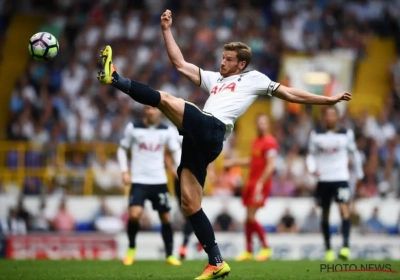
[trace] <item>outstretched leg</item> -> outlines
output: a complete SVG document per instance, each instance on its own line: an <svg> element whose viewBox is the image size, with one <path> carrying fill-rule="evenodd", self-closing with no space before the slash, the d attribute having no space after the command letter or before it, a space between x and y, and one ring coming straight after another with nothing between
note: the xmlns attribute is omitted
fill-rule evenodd
<svg viewBox="0 0 400 280"><path fill-rule="evenodd" d="M155 90L144 84L121 76L117 73L116 69L112 63L112 50L110 46L106 46L101 52L99 63L100 70L97 78L101 83L111 85L130 96L134 100L142 104L156 107L180 130L182 129L183 115L185 106L185 102L182 98L177 98L165 92Z"/></svg>

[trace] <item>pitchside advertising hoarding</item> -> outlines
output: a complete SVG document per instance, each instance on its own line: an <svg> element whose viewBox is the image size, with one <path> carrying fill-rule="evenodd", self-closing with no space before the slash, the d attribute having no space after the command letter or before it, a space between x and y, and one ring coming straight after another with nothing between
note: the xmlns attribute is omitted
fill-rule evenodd
<svg viewBox="0 0 400 280"><path fill-rule="evenodd" d="M61 259L88 259L109 260L117 258L117 249L115 236L89 234L77 235L62 235L40 234L31 234L33 235L19 236L12 236L7 238L6 247L6 257L12 259L50 259L54 260Z"/></svg>
<svg viewBox="0 0 400 280"><path fill-rule="evenodd" d="M128 245L126 234L119 234L115 236L108 236L88 234L89 235L40 235L8 237L7 242L6 254L9 259L92 259L109 260L122 258ZM322 245L322 236L313 234L309 235L275 234L268 236L268 241L274 252L273 259L288 260L294 260L307 259L316 260L324 258L324 249ZM351 241L352 259L387 260L400 260L400 238L393 236L365 236L353 235ZM161 234L142 232L137 236L137 259L145 259L149 260L164 259L165 256ZM223 255L227 259L231 259L243 251L245 247L244 236L239 233L217 233L216 237ZM206 253L197 251L197 240L193 234L188 249L188 259L206 259ZM178 232L175 236L174 249L176 254L183 238ZM333 248L338 251L341 244L341 237L335 235L332 240ZM257 241L254 250L258 249Z"/></svg>

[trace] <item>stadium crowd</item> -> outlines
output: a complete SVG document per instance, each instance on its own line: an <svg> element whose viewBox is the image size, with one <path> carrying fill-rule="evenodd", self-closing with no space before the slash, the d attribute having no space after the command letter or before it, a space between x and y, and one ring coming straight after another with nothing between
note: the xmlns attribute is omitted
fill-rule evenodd
<svg viewBox="0 0 400 280"><path fill-rule="evenodd" d="M186 59L204 69L218 70L222 44L232 40L241 40L252 46L253 58L250 68L257 69L271 78L279 81L280 59L285 53L312 53L340 48L356 49L359 59L365 55L364 48L370 35L392 36L399 42L399 20L400 8L395 5L396 1L291 0L251 1L227 0L155 1L151 0L133 1L52 1L51 12L39 30L50 32L59 39L60 53L50 64L31 62L17 84L11 98L10 109L11 114L7 132L8 139L12 141L27 141L46 148L39 153L28 156L26 160L27 167L47 166L59 188L68 183L62 175L64 169L84 173L87 168L92 167L99 190L121 186L116 159L103 154L94 158L78 153L67 159L65 166L61 166L55 152L57 146L61 143L88 142L103 142L118 143L122 136L123 129L128 122L141 116L142 107L123 94L110 87L102 87L96 80L98 50L107 43L114 47L114 64L123 75L149 84L153 87L173 93L202 107L207 97L201 89L192 85L174 70L164 49L159 26L160 15L167 6L174 14L174 33ZM388 73L393 79L393 89L387 100L386 108L377 119L366 112L354 117L345 112L341 120L344 125L355 130L359 149L363 156L366 177L356 196L371 197L382 195L400 196L399 182L400 148L399 136L400 124L400 62L396 62ZM311 196L313 179L304 175L308 136L316 121L311 117L310 110L305 109L298 111L284 111L280 116L273 119L273 133L280 143L280 157L274 181L272 196ZM214 195L234 195L243 180L238 172L228 170L219 175ZM24 180L24 194L41 194L44 182L31 177ZM74 179L72 193L81 193L84 184L82 179ZM16 167L16 155L9 152L6 165L11 168ZM228 156L235 151L234 136L225 146ZM56 192L57 187L44 185L44 193ZM7 17L3 16L0 22L0 31L5 32L2 23Z"/></svg>

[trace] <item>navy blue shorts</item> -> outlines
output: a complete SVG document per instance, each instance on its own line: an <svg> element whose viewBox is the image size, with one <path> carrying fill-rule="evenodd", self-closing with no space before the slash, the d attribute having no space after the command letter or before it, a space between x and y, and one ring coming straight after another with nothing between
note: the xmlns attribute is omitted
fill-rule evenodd
<svg viewBox="0 0 400 280"><path fill-rule="evenodd" d="M153 209L159 212L167 212L171 209L170 206L170 195L166 184L153 185L133 183L131 186L129 198L129 207L134 206L142 206L143 208L146 199L151 201Z"/></svg>
<svg viewBox="0 0 400 280"><path fill-rule="evenodd" d="M349 185L347 181L337 181L335 182L318 182L315 192L315 197L317 201L319 206L325 208L329 207L333 199L338 203L349 203L351 199L351 191Z"/></svg>
<svg viewBox="0 0 400 280"><path fill-rule="evenodd" d="M206 170L208 165L216 159L222 151L224 138L226 130L225 124L210 114L202 111L198 107L193 104L186 102L184 110L183 121L183 131L179 131L183 137L181 162L178 171L178 175L181 175L182 168L187 168L192 172L202 187L204 187L205 179L207 174Z"/></svg>

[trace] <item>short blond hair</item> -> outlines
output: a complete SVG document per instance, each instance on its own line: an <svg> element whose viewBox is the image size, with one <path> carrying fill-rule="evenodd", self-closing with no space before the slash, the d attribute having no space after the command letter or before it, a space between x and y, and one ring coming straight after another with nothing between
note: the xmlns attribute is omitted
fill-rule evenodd
<svg viewBox="0 0 400 280"><path fill-rule="evenodd" d="M248 66L251 60L252 54L251 48L247 45L245 43L239 42L231 42L224 45L224 50L229 51L235 51L237 54L238 61L244 61L247 63L246 64L243 70Z"/></svg>

